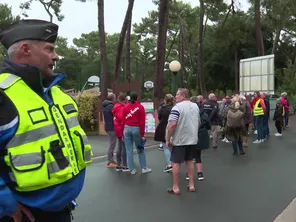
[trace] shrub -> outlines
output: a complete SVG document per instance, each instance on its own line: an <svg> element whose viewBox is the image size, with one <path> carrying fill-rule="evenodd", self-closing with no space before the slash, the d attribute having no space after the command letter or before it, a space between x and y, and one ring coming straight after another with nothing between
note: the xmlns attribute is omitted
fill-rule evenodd
<svg viewBox="0 0 296 222"><path fill-rule="evenodd" d="M97 129L97 125L98 121L97 118L97 114L99 103L99 96L97 93L85 92L86 93L81 93L76 96L75 99L78 105L79 111L78 120L79 118L80 123L85 130L92 130L92 131Z"/></svg>

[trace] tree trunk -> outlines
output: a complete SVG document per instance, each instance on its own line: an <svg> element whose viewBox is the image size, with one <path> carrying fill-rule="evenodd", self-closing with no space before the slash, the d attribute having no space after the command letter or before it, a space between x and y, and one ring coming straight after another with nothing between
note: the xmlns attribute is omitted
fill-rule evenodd
<svg viewBox="0 0 296 222"><path fill-rule="evenodd" d="M262 33L261 26L261 19L260 4L260 0L254 0L255 2L254 7L255 5L255 18L256 34L256 38L258 53L259 56L263 56L264 54L264 49Z"/></svg>
<svg viewBox="0 0 296 222"><path fill-rule="evenodd" d="M176 31L173 37L173 40L168 48L168 51L165 57L165 61L166 63L168 59L172 50L174 45L175 45L177 36L179 32L177 31Z"/></svg>
<svg viewBox="0 0 296 222"><path fill-rule="evenodd" d="M130 17L131 19L134 3L135 0L129 0L129 2L125 17L122 27L121 31L120 36L117 47L117 51L115 63L115 69L114 73L115 77L115 81L117 80L120 73L120 68L121 64L120 64L124 41L125 37L128 28Z"/></svg>
<svg viewBox="0 0 296 222"><path fill-rule="evenodd" d="M129 83L130 81L131 83L131 48L130 44L131 40L131 34L132 18L132 14L129 19L128 26L126 34L126 48L125 65L125 71L126 77Z"/></svg>
<svg viewBox="0 0 296 222"><path fill-rule="evenodd" d="M100 45L99 44L100 50L101 70L101 90L101 96L100 101L103 102L107 97L108 76L108 67L107 50L105 36L104 14L104 0L98 0L97 4L98 8L98 25Z"/></svg>
<svg viewBox="0 0 296 222"><path fill-rule="evenodd" d="M163 96L163 92L162 90L164 86L164 65L165 61L166 41L168 24L168 20L169 4L170 0L162 0L161 2L160 0L159 12L158 33L157 51L156 58L156 71L154 89L154 96L156 100L160 100Z"/></svg>
<svg viewBox="0 0 296 222"><path fill-rule="evenodd" d="M235 65L234 69L235 79L235 89L236 93L239 93L239 72L238 65L239 67L238 60L238 50L237 43L235 43L234 48L234 61Z"/></svg>
<svg viewBox="0 0 296 222"><path fill-rule="evenodd" d="M276 31L276 35L273 43L273 46L271 54L274 54L277 48L279 39L280 37L281 29L279 29Z"/></svg>
<svg viewBox="0 0 296 222"><path fill-rule="evenodd" d="M55 0L52 0L49 2L48 3L41 0L38 1L42 4L46 11L49 16L50 19L49 20L52 24L53 20L53 16L51 12L50 13L50 9L54 1Z"/></svg>
<svg viewBox="0 0 296 222"><path fill-rule="evenodd" d="M204 19L204 15L205 11L204 2L203 0L200 0L200 15L199 34L199 67L197 78L197 85L199 80L200 90L202 95L204 95L206 94L206 90L204 74L204 69L203 47L203 34L204 24L203 26Z"/></svg>
<svg viewBox="0 0 296 222"><path fill-rule="evenodd" d="M179 57L181 65L181 73L180 71L181 77L181 81L182 87L188 88L188 77L187 72L185 66L185 39L184 41L185 33L185 29L181 15L178 9L178 4L176 0L174 0L174 4L176 9L178 13L178 18L180 29L180 46L179 44L180 49L179 51L180 55Z"/></svg>
<svg viewBox="0 0 296 222"><path fill-rule="evenodd" d="M184 61L184 49L182 45L182 36L179 37L179 41L178 50L179 60L181 64L181 70L179 72L180 77L176 79L178 79L178 83L180 80L180 84L177 85L181 87L182 88L184 88L184 65L182 64L186 63Z"/></svg>

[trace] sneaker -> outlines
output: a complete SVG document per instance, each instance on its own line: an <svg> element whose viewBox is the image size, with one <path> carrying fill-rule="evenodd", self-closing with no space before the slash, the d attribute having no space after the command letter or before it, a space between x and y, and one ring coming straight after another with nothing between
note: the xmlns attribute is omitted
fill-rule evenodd
<svg viewBox="0 0 296 222"><path fill-rule="evenodd" d="M152 170L149 168L145 168L143 169L142 170L142 174L146 174L151 172Z"/></svg>
<svg viewBox="0 0 296 222"><path fill-rule="evenodd" d="M117 173L118 172L122 171L122 167L118 166L116 168Z"/></svg>
<svg viewBox="0 0 296 222"><path fill-rule="evenodd" d="M222 142L226 142L227 140L226 136L222 141Z"/></svg>
<svg viewBox="0 0 296 222"><path fill-rule="evenodd" d="M204 179L203 173L202 172L198 172L197 177L197 178L199 181L203 181Z"/></svg>
<svg viewBox="0 0 296 222"><path fill-rule="evenodd" d="M106 167L110 168L114 168L118 166L117 165L116 162L108 162L106 166Z"/></svg>
<svg viewBox="0 0 296 222"><path fill-rule="evenodd" d="M240 155L245 155L245 153L242 149L242 151L240 151Z"/></svg>
<svg viewBox="0 0 296 222"><path fill-rule="evenodd" d="M186 173L186 176L185 178L188 182L189 178L188 173Z"/></svg>
<svg viewBox="0 0 296 222"><path fill-rule="evenodd" d="M262 143L262 140L256 140L252 143L257 144Z"/></svg>
<svg viewBox="0 0 296 222"><path fill-rule="evenodd" d="M163 144L161 142L159 145L159 148L163 148Z"/></svg>
<svg viewBox="0 0 296 222"><path fill-rule="evenodd" d="M257 135L257 130L256 131L255 129L254 134Z"/></svg>
<svg viewBox="0 0 296 222"><path fill-rule="evenodd" d="M230 142L227 138L225 142L227 143L231 143L231 140Z"/></svg>
<svg viewBox="0 0 296 222"><path fill-rule="evenodd" d="M130 169L130 174L133 175L134 175L138 172L134 169L132 169L131 171Z"/></svg>
<svg viewBox="0 0 296 222"><path fill-rule="evenodd" d="M275 136L281 136L283 135L279 133L275 133Z"/></svg>
<svg viewBox="0 0 296 222"><path fill-rule="evenodd" d="M127 167L122 167L122 172L130 172L130 169Z"/></svg>
<svg viewBox="0 0 296 222"><path fill-rule="evenodd" d="M164 150L163 147L158 147L158 150L163 151Z"/></svg>
<svg viewBox="0 0 296 222"><path fill-rule="evenodd" d="M172 166L167 166L164 170L165 173L173 171L172 170Z"/></svg>

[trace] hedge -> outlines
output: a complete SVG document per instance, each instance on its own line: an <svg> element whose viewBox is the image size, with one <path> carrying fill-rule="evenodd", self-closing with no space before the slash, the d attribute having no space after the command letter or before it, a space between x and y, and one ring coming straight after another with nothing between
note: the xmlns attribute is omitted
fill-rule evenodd
<svg viewBox="0 0 296 222"><path fill-rule="evenodd" d="M79 111L79 113L78 118L82 127L87 131L91 130L92 131L96 130L97 128L98 122L97 115L99 103L99 96L97 93L87 92L86 92L78 94L75 98L75 99L78 105Z"/></svg>

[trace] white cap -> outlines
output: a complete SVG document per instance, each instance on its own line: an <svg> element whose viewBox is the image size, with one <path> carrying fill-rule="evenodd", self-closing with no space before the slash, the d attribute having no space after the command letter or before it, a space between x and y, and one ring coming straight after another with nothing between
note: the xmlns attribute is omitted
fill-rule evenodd
<svg viewBox="0 0 296 222"><path fill-rule="evenodd" d="M243 95L239 95L239 99L242 100L246 100L246 97Z"/></svg>

